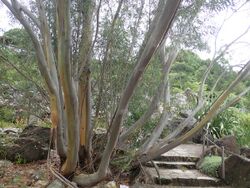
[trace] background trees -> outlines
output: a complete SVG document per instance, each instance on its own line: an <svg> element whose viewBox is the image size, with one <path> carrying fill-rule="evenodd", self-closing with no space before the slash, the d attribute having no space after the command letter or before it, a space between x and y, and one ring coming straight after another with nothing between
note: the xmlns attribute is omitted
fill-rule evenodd
<svg viewBox="0 0 250 188"><path fill-rule="evenodd" d="M135 167L139 162L145 162L189 139L203 128L215 115L224 102L228 104L239 97L240 92L244 92L248 86L247 81L239 85L240 81L247 77L249 62L238 74L231 69L223 55L233 42L214 55L212 60L203 60L190 50L197 49L206 49L207 45L203 37L214 29L208 26L204 28L204 13L210 14L233 6L235 2L227 0L217 1L182 1L151 1L151 5L145 1L74 1L37 1L30 4L30 9L26 8L17 1L1 0L26 29L12 30L3 35L11 42L3 43L1 50L1 61L8 69L7 65L15 69L15 75L23 76L28 87L32 87L31 92L41 95L44 105L37 107L40 111L48 105L45 101L49 99L52 128L55 132L57 149L62 162L61 173L66 177L71 175L75 171L78 161L92 174L88 176L80 175L72 179L80 185L85 186L92 185L103 179L107 174L111 158L115 156L115 150L119 148L131 153L129 163ZM92 137L94 127L104 127L107 131L107 143L100 159L99 167L95 170L92 164L94 151L92 151ZM230 93L234 92L235 86L241 86L232 99L226 100ZM181 113L185 115L177 126L172 126L175 120L181 117ZM30 97L28 103L33 106L35 104ZM8 70L5 74L12 74L12 70ZM189 127L188 132L183 131L185 127ZM11 75L6 75L7 79L11 80ZM22 87L26 92L30 88ZM30 65L25 67L25 62ZM38 68L34 63L37 62Z"/></svg>

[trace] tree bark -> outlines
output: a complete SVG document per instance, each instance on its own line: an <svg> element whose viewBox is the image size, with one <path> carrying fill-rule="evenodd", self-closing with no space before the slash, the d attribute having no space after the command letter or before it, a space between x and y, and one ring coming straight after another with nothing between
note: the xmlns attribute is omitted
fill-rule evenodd
<svg viewBox="0 0 250 188"><path fill-rule="evenodd" d="M250 62L249 60L246 66L245 66L235 79L228 87L213 104L208 111L199 122L197 122L196 126L186 133L173 141L171 143L165 142L156 145L149 150L148 153L141 155L137 157L138 161L137 161L133 164L137 166L140 160L140 163L144 163L155 158L155 157L159 156L164 153L185 142L190 139L198 132L216 115L217 115L217 112L226 99L232 91L248 73L250 70Z"/></svg>
<svg viewBox="0 0 250 188"><path fill-rule="evenodd" d="M87 177L80 178L77 175L73 180L78 184L82 186L86 186L90 184L95 181L98 182L100 179L105 177L107 172L112 152L117 142L121 126L123 116L129 101L138 82L150 60L157 48L164 38L170 27L175 15L181 1L172 0L168 0L166 4L162 13L157 20L156 28L154 27L153 31L143 51L138 59L138 63L133 72L130 78L124 91L117 109L110 127L110 132L111 136L109 137L108 142L105 148L100 165L98 169L97 174L93 174ZM94 178L91 182L87 182L90 178Z"/></svg>
<svg viewBox="0 0 250 188"><path fill-rule="evenodd" d="M77 165L78 160L79 140L79 125L78 106L78 102L74 82L72 76L71 68L70 64L71 60L70 49L71 44L70 13L70 0L65 0L63 1L57 1L57 20L58 42L58 67L60 75L60 81L62 86L64 101L66 117L68 138L67 149L67 156L66 160L61 169L63 175L66 176L70 175L74 172Z"/></svg>

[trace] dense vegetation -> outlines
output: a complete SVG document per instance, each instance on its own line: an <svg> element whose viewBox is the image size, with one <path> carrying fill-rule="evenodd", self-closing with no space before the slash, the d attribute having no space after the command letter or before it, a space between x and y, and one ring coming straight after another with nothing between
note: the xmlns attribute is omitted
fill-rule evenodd
<svg viewBox="0 0 250 188"><path fill-rule="evenodd" d="M205 126L209 127L214 138L219 138L225 135L235 134L241 146L249 146L250 118L249 93L250 83L247 79L250 66L249 62L239 71L235 71L228 62L225 55L229 49L241 36L222 48L216 50L213 59L202 60L194 51L207 49L208 45L205 40L204 36L213 33L216 28L209 25L203 15L208 14L212 16L218 12L235 6L235 2L230 0L212 1L175 1L152 1L152 6L147 4L143 1L139 2L120 0L110 7L110 2L74 1L57 2L43 1L31 2L29 11L16 1L1 0L24 27L9 30L1 36L0 57L1 68L0 91L0 104L1 126L14 126L27 123L32 115L47 123L51 117L50 123L55 135L55 141L62 164L61 169L62 175L66 177L74 173L79 159L85 166L90 177L75 176L74 181L81 186L87 186L95 184L105 178L110 164L116 166L119 171L129 170L140 163L146 162L157 156L190 139ZM104 151L92 151L95 147L92 140L96 128L102 128L107 135L106 144ZM95 160L98 152L101 160ZM92 163L94 159L98 164Z"/></svg>
<svg viewBox="0 0 250 188"><path fill-rule="evenodd" d="M30 115L34 115L43 120L45 114L49 112L48 97L41 80L35 61L35 57L31 55L32 45L24 29L11 29L10 31L5 32L3 36L9 39L13 48L6 48L2 43L1 52L2 56L1 93L1 105L0 109L1 119L1 127L8 126L18 126L12 123L26 124ZM203 60L196 54L189 50L181 50L178 55L170 73L170 83L172 83L171 93L173 100L177 94L185 94L187 90L193 94L198 94L201 77L209 64L210 60ZM240 145L244 145L249 146L250 142L249 138L250 128L249 100L250 95L248 94L236 104L220 114L211 122L210 128L214 138L220 138L226 135L236 135ZM160 81L161 73L161 65L159 59L155 58L145 73L144 77L129 106L129 115L124 126L129 126L141 117L146 110L151 97L156 89L156 87ZM214 65L205 87L206 89L207 105L210 105L237 74L224 58L223 63L219 62ZM122 81L117 82L117 79L126 79L120 76L120 71L124 71L123 64L119 62L115 63L111 75L109 93L111 93L106 100L113 100L113 94L121 90ZM195 96L188 96L186 104L178 107L180 111L192 109L196 102ZM159 121L159 115L155 114L155 117L150 120L143 129L143 134L147 135L155 124ZM98 80L99 62L95 60L92 64L91 72L94 75L91 82L96 83ZM102 114L96 123L98 127L106 128L107 122L107 114ZM235 90L235 94L232 94L231 99L241 90L249 86L249 82L244 82ZM213 91L211 91L217 79L222 72L224 76ZM103 113L110 113L110 109L101 109ZM25 54L29 50L29 55ZM94 95L94 105L96 102ZM20 50L12 50L16 48Z"/></svg>

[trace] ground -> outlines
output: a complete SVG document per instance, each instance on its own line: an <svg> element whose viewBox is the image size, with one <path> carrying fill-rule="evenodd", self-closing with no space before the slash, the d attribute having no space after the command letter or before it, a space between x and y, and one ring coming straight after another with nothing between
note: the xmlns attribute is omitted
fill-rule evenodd
<svg viewBox="0 0 250 188"><path fill-rule="evenodd" d="M0 161L0 188L27 188L25 187L39 188L44 187L51 179L52 181L52 176L50 176L47 169L47 165L46 160L40 160L42 161L38 161L26 164L14 164L7 161Z"/></svg>

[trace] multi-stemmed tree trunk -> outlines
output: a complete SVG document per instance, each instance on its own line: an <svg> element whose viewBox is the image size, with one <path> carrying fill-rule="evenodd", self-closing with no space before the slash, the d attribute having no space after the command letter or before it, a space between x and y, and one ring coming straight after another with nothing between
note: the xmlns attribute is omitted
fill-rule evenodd
<svg viewBox="0 0 250 188"><path fill-rule="evenodd" d="M78 160L79 149L83 150L85 158L89 153L91 136L90 117L91 110L90 103L90 75L88 67L91 51L91 18L93 10L90 1L84 1L85 5L83 10L85 24L82 30L82 39L80 53L78 60L80 63L80 68L76 80L72 70L72 60L77 58L72 58L71 41L71 18L70 13L71 1L67 0L60 1L56 1L56 31L57 45L55 49L52 43L50 29L47 22L46 13L43 2L39 0L36 1L38 12L38 17L15 0L10 1L4 0L2 1L24 27L30 36L36 51L39 69L46 83L50 97L51 111L51 118L56 137L57 149L63 163L61 169L61 173L65 176L71 175L75 171ZM110 127L110 135L100 165L97 172L87 178L75 178L75 181L81 185L87 185L94 184L106 176L112 152L117 142L120 130L122 119L129 100L138 82L151 58L169 29L179 5L180 1L169 0L165 4L163 9L155 20L155 26L152 31L147 42L141 51L142 52L138 58L138 63L129 81L118 106ZM118 8L121 7L121 1Z"/></svg>
<svg viewBox="0 0 250 188"><path fill-rule="evenodd" d="M92 42L92 23L95 7L94 3L89 0L81 2L83 4L79 14L83 25L78 33L80 37L80 41L77 49L72 50L72 28L71 11L72 1L67 0L55 1L56 13L56 34L54 34L56 41L52 41L44 2L40 0L36 1L38 15L36 15L23 6L16 0L1 0L24 27L29 35L33 43L36 52L39 69L45 81L50 98L51 112L51 119L56 138L56 142L57 150L62 162L61 170L61 174L66 177L72 175L75 171L78 162L84 165L92 164L91 159L92 142L91 142L93 127L91 123L91 74L89 66L91 61L94 42ZM160 1L156 15L141 47L136 60L136 65L118 103L118 105L111 121L106 145L97 171L89 175L79 175L74 177L73 181L82 186L89 186L97 183L103 179L107 174L112 154L118 142L122 145L134 131L142 126L155 109L161 94L169 87L168 78L170 67L178 53L173 49L166 60L166 54L162 55L163 67L162 83L159 86L158 92L152 102L148 112L126 132L120 135L123 118L130 100L144 72L152 57L159 48L164 49L164 41L171 26L181 1L182 0L169 0L167 1ZM139 149L134 157L142 162L150 160L180 144L189 139L203 127L216 113L226 98L232 90L247 73L250 67L249 63L240 73L236 79L218 99L211 107L205 116L198 122L196 126L187 133L169 143L170 139L166 138L166 140L159 144L155 144L161 133L168 118L168 112L164 111L160 124L154 128L154 134ZM111 36L109 36L103 58L103 66L102 70L105 72L107 63L112 55L111 51L113 32L114 26L118 19L118 15L122 6L123 0L120 0L111 27ZM97 98L96 114L99 115L100 102L102 95L104 86L100 84L100 92ZM169 97L166 97L167 92L165 92L165 103L168 103ZM138 163L136 159L134 166ZM131 56L131 49L129 53Z"/></svg>

